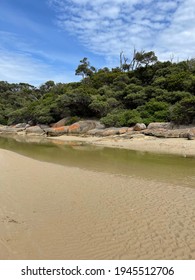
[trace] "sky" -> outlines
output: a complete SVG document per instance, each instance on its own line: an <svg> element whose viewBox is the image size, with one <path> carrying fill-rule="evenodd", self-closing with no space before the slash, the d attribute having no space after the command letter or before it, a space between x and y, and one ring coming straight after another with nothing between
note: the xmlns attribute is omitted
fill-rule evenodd
<svg viewBox="0 0 195 280"><path fill-rule="evenodd" d="M16 83L23 82L38 86L49 80L56 82L68 82L77 81L82 78L75 75L75 70L82 58L87 57L91 64L97 68L110 67L110 68L119 66L119 56L121 51L131 60L134 48L138 51L154 51L160 61L172 60L177 62L195 57L195 0L72 0L0 0L0 80Z"/></svg>

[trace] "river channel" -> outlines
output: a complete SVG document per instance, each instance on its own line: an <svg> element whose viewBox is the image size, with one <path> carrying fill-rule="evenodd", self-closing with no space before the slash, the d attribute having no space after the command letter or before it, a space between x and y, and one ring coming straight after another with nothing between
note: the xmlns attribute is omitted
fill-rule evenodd
<svg viewBox="0 0 195 280"><path fill-rule="evenodd" d="M81 142L76 142L78 141L64 143L64 145L60 144L52 143L52 141L47 140L39 141L39 139L34 139L37 141L28 141L24 138L21 138L19 142L12 138L8 138L0 137L0 148L9 150L31 158L39 160L67 166L77 167L89 170L130 176L156 180L185 187L190 187L195 188L195 157L185 157L173 155L151 153L134 151L124 149L103 147L91 145L86 145Z"/></svg>

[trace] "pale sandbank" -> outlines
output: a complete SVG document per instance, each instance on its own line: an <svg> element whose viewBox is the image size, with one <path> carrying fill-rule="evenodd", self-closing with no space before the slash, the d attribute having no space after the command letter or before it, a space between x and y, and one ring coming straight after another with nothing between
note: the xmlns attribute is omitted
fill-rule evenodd
<svg viewBox="0 0 195 280"><path fill-rule="evenodd" d="M156 181L111 174L95 172L72 167L68 167L42 162L25 157L9 151L0 149L0 259L195 259L195 226L194 222L195 204L195 189L166 183L161 183Z"/></svg>

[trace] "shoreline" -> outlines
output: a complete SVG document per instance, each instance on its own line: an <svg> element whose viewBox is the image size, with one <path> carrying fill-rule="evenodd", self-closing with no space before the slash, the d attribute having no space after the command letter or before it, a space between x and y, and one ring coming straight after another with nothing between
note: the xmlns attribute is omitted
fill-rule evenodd
<svg viewBox="0 0 195 280"><path fill-rule="evenodd" d="M17 135L12 135L0 134L0 137L5 138L12 138L19 142L31 142L38 143L51 142L58 145L70 144L74 145L75 143L79 144L99 146L103 147L124 149L141 152L160 154L175 155L186 157L195 157L195 140L188 140L184 138L162 138L151 136L146 136L142 134L138 134L134 137L130 139L124 139L121 135L109 136L99 136L77 135L69 135L53 136L49 136Z"/></svg>
<svg viewBox="0 0 195 280"><path fill-rule="evenodd" d="M164 154L168 154L177 155L185 157L195 157L195 140L189 140L182 138L160 138L149 136L138 137L130 139L122 139L121 137L115 136L106 137L86 136L63 135L61 136L49 137L45 138L56 144L63 144L71 142L79 142L87 144L106 147L117 148L132 150L136 151L145 152Z"/></svg>
<svg viewBox="0 0 195 280"><path fill-rule="evenodd" d="M62 120L50 127L47 125L40 125L31 126L25 123L20 123L13 126L0 126L0 136L12 137L20 141L32 142L45 141L50 141L59 144L63 144L73 142L77 142L83 144L87 144L106 147L119 148L143 152L179 155L185 157L195 157L195 125L181 126L175 126L171 123L150 123L146 128L146 125L137 123L134 127L115 127L105 128L99 121L87 120L79 121L70 125L66 126L65 119Z"/></svg>

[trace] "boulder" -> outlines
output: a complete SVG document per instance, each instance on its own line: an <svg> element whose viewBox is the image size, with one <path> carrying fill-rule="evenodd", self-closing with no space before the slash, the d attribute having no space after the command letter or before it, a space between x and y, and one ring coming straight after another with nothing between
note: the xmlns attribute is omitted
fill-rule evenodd
<svg viewBox="0 0 195 280"><path fill-rule="evenodd" d="M189 132L187 135L187 139L190 140L195 140L195 134L193 134Z"/></svg>
<svg viewBox="0 0 195 280"><path fill-rule="evenodd" d="M142 132L146 135L158 137L167 138L185 138L189 139L190 138L192 139L195 135L195 129L168 129L170 130L162 129L147 129Z"/></svg>
<svg viewBox="0 0 195 280"><path fill-rule="evenodd" d="M93 129L97 127L100 127L100 122L95 121L91 120L86 120L84 121L80 121L73 124L69 126L68 133L73 134L82 134L88 132L88 131Z"/></svg>
<svg viewBox="0 0 195 280"><path fill-rule="evenodd" d="M134 126L133 130L136 131L140 131L146 129L146 125L143 123L138 123Z"/></svg>
<svg viewBox="0 0 195 280"><path fill-rule="evenodd" d="M101 136L109 136L116 135L125 134L128 130L130 128L126 127L116 128L117 127L112 127L110 128L109 128L102 130L102 132Z"/></svg>
<svg viewBox="0 0 195 280"><path fill-rule="evenodd" d="M150 136L152 136L162 138L179 138L180 133L181 132L177 130L173 130L159 129L147 129L143 131L143 134Z"/></svg>
<svg viewBox="0 0 195 280"><path fill-rule="evenodd" d="M105 127L105 125L100 123L101 122L97 121L95 122L96 126L96 129L104 129Z"/></svg>
<svg viewBox="0 0 195 280"><path fill-rule="evenodd" d="M173 124L169 122L152 122L154 123L150 123L147 128L148 129L171 129L173 128Z"/></svg>
<svg viewBox="0 0 195 280"><path fill-rule="evenodd" d="M104 129L102 133L102 136L108 136L119 135L119 129L114 127L109 128L105 129Z"/></svg>
<svg viewBox="0 0 195 280"><path fill-rule="evenodd" d="M68 121L69 119L70 121L70 117L65 117L67 118L64 118L53 124L52 123L52 128L56 128L66 126L66 124Z"/></svg>
<svg viewBox="0 0 195 280"><path fill-rule="evenodd" d="M95 128L95 129L90 130L86 133L87 135L96 136L102 136L104 129Z"/></svg>
<svg viewBox="0 0 195 280"><path fill-rule="evenodd" d="M50 128L50 126L43 124L39 124L38 126L42 129L44 130L48 128Z"/></svg>
<svg viewBox="0 0 195 280"><path fill-rule="evenodd" d="M195 140L195 128L194 127L189 129L188 128L187 137L185 137L189 140Z"/></svg>
<svg viewBox="0 0 195 280"><path fill-rule="evenodd" d="M119 135L127 133L129 131L129 127L122 127L118 129L118 134L121 134Z"/></svg>
<svg viewBox="0 0 195 280"><path fill-rule="evenodd" d="M46 132L47 136L60 136L68 133L69 126L63 126L59 127L57 127L47 128L43 130Z"/></svg>
<svg viewBox="0 0 195 280"><path fill-rule="evenodd" d="M22 128L24 129L30 126L26 123L19 123L14 126L16 128Z"/></svg>
<svg viewBox="0 0 195 280"><path fill-rule="evenodd" d="M42 136L46 134L45 132L40 126L36 125L37 126L31 126L27 128L26 129L26 133L27 135L36 136Z"/></svg>
<svg viewBox="0 0 195 280"><path fill-rule="evenodd" d="M87 132L87 135L98 136L105 136L120 135L125 134L129 129L128 127L124 127L118 128L113 127L111 128L102 129L97 128L90 130Z"/></svg>

